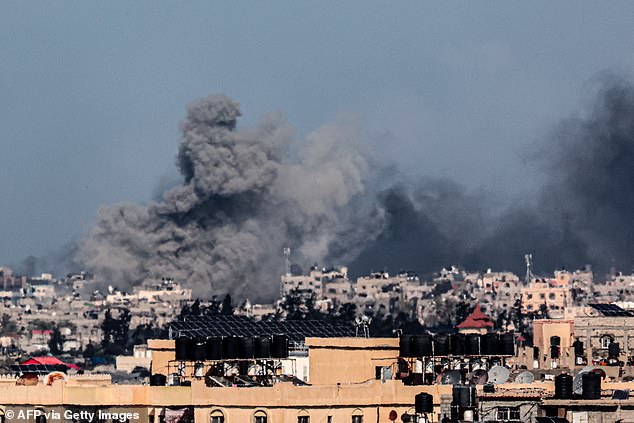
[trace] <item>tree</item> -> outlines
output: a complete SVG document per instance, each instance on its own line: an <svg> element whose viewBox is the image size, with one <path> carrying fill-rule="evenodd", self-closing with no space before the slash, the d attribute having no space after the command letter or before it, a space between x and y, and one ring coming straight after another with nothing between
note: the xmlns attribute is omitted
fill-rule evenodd
<svg viewBox="0 0 634 423"><path fill-rule="evenodd" d="M91 343L89 343L84 350L82 355L83 355L84 358L90 358L94 357L96 353L96 349L94 345Z"/></svg>
<svg viewBox="0 0 634 423"><path fill-rule="evenodd" d="M113 318L110 308L106 312L104 320L102 323L101 328L103 333L102 344L105 352L114 355L120 354L124 352L126 347L131 316L129 310L125 309L120 309L118 318Z"/></svg>
<svg viewBox="0 0 634 423"><path fill-rule="evenodd" d="M0 320L0 335L4 336L16 333L18 330L17 324L12 320L9 314L3 314Z"/></svg>
<svg viewBox="0 0 634 423"><path fill-rule="evenodd" d="M64 338L61 333L58 327L54 327L51 337L48 342L49 350L51 354L56 355L61 354L63 351Z"/></svg>

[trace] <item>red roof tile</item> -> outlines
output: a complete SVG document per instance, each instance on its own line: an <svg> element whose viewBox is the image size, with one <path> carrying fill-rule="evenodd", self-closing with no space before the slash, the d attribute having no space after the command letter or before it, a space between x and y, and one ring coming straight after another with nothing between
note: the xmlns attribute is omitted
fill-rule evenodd
<svg viewBox="0 0 634 423"><path fill-rule="evenodd" d="M479 329L489 327L493 327L494 325L490 317L484 314L481 310L480 304L477 304L473 312L461 323L456 326L457 328L464 329L469 329L474 328Z"/></svg>

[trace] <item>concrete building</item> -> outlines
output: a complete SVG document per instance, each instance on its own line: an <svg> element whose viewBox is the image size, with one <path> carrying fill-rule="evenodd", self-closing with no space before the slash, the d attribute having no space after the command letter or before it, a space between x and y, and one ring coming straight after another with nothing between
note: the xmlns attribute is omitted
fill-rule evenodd
<svg viewBox="0 0 634 423"><path fill-rule="evenodd" d="M547 280L530 282L529 285L521 289L522 312L527 313L536 312L544 308L551 317L563 317L569 293L568 289L564 287L555 287Z"/></svg>

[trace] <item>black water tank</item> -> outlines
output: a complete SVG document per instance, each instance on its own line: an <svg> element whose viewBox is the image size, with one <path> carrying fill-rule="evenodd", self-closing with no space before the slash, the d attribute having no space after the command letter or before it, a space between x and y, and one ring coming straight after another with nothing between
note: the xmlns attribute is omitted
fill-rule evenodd
<svg viewBox="0 0 634 423"><path fill-rule="evenodd" d="M588 400L601 398L601 376L598 374L590 372L582 374L582 398Z"/></svg>
<svg viewBox="0 0 634 423"><path fill-rule="evenodd" d="M573 378L570 374L563 373L555 377L555 399L571 399L573 395Z"/></svg>
<svg viewBox="0 0 634 423"><path fill-rule="evenodd" d="M234 336L228 336L223 339L223 359L236 359L238 356L238 349L239 347L238 338Z"/></svg>
<svg viewBox="0 0 634 423"><path fill-rule="evenodd" d="M399 339L399 356L402 357L412 357L411 352L411 348L413 341L413 337L410 335L402 335Z"/></svg>
<svg viewBox="0 0 634 423"><path fill-rule="evenodd" d="M618 358L620 354L620 348L619 343L618 343L613 342L609 344L608 349L608 354L609 358Z"/></svg>
<svg viewBox="0 0 634 423"><path fill-rule="evenodd" d="M449 356L449 347L448 336L444 334L439 334L434 337L433 342L434 352L434 356Z"/></svg>
<svg viewBox="0 0 634 423"><path fill-rule="evenodd" d="M460 356L465 355L465 334L450 334L449 337L449 349L451 354L455 356Z"/></svg>
<svg viewBox="0 0 634 423"><path fill-rule="evenodd" d="M150 386L165 386L167 381L167 377L165 375L161 374L152 374L150 378Z"/></svg>
<svg viewBox="0 0 634 423"><path fill-rule="evenodd" d="M188 353L187 355L188 348L189 338L185 337L180 337L176 339L175 344L175 356L176 360L186 360Z"/></svg>
<svg viewBox="0 0 634 423"><path fill-rule="evenodd" d="M189 354L190 354L189 358L194 361L204 361L206 357L206 340L203 338L195 338L190 341L189 347L190 345Z"/></svg>
<svg viewBox="0 0 634 423"><path fill-rule="evenodd" d="M468 334L466 337L465 347L465 351L466 355L477 356L481 355L480 340L480 334Z"/></svg>
<svg viewBox="0 0 634 423"><path fill-rule="evenodd" d="M474 385L453 385L453 404L462 407L475 407L476 401L476 390Z"/></svg>
<svg viewBox="0 0 634 423"><path fill-rule="evenodd" d="M240 337L239 340L238 358L245 359L249 359L254 358L254 337Z"/></svg>
<svg viewBox="0 0 634 423"><path fill-rule="evenodd" d="M550 345L553 346L560 346L560 343L561 341L559 336L551 336L550 341Z"/></svg>
<svg viewBox="0 0 634 423"><path fill-rule="evenodd" d="M221 360L223 352L223 341L222 337L209 337L206 342L206 360Z"/></svg>
<svg viewBox="0 0 634 423"><path fill-rule="evenodd" d="M555 359L560 357L560 347L556 345L551 345L550 348L550 355L551 359Z"/></svg>
<svg viewBox="0 0 634 423"><path fill-rule="evenodd" d="M270 358L271 354L271 338L267 336L259 336L255 338L255 343L254 347L255 353L255 358Z"/></svg>
<svg viewBox="0 0 634 423"><path fill-rule="evenodd" d="M411 351L413 357L423 357L432 356L432 339L431 335L427 334L417 335L413 337L413 341Z"/></svg>
<svg viewBox="0 0 634 423"><path fill-rule="evenodd" d="M488 333L481 336L481 355L498 355L499 336L495 333Z"/></svg>
<svg viewBox="0 0 634 423"><path fill-rule="evenodd" d="M500 335L499 346L499 351L500 355L512 356L515 355L515 338L513 332L509 333L505 333Z"/></svg>
<svg viewBox="0 0 634 423"><path fill-rule="evenodd" d="M573 344L574 352L575 352L575 356L579 357L583 357L584 355L584 346L582 342L577 339Z"/></svg>
<svg viewBox="0 0 634 423"><path fill-rule="evenodd" d="M494 393L495 391L495 385L492 383L487 383L483 385L483 392L486 393Z"/></svg>
<svg viewBox="0 0 634 423"><path fill-rule="evenodd" d="M271 357L276 358L284 358L288 357L289 348L288 341L288 337L285 335L273 335L272 339L271 350Z"/></svg>
<svg viewBox="0 0 634 423"><path fill-rule="evenodd" d="M433 395L426 393L420 393L415 396L415 411L420 414L425 413L433 413Z"/></svg>

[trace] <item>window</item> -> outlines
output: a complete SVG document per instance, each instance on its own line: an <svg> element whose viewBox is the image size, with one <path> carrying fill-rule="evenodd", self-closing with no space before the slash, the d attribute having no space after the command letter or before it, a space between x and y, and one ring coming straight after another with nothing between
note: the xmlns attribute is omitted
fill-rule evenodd
<svg viewBox="0 0 634 423"><path fill-rule="evenodd" d="M298 423L310 423L310 419L309 414L307 410L301 410L298 415L297 422Z"/></svg>
<svg viewBox="0 0 634 423"><path fill-rule="evenodd" d="M545 294L543 293L540 294L540 299L545 299Z"/></svg>
<svg viewBox="0 0 634 423"><path fill-rule="evenodd" d="M497 410L497 421L520 421L520 413L518 407L499 407Z"/></svg>
<svg viewBox="0 0 634 423"><path fill-rule="evenodd" d="M552 300L556 299L555 298L555 294L554 293L550 293L549 295L549 299Z"/></svg>
<svg viewBox="0 0 634 423"><path fill-rule="evenodd" d="M210 423L223 423L225 422L225 418L223 413L219 410L216 410L212 412L211 415Z"/></svg>
<svg viewBox="0 0 634 423"><path fill-rule="evenodd" d="M263 411L258 411L254 414L254 418L253 423L267 423L267 416L265 412Z"/></svg>
<svg viewBox="0 0 634 423"><path fill-rule="evenodd" d="M531 294L527 294L527 299L529 299L529 300L533 298L533 295Z"/></svg>
<svg viewBox="0 0 634 423"><path fill-rule="evenodd" d="M333 423L333 418L332 416L328 416L327 419L327 423Z"/></svg>
<svg viewBox="0 0 634 423"><path fill-rule="evenodd" d="M609 346L613 341L613 337L609 335L603 335L600 339L601 348L605 349L609 348Z"/></svg>
<svg viewBox="0 0 634 423"><path fill-rule="evenodd" d="M363 416L359 415L354 415L356 416L352 416L352 423L363 423Z"/></svg>

